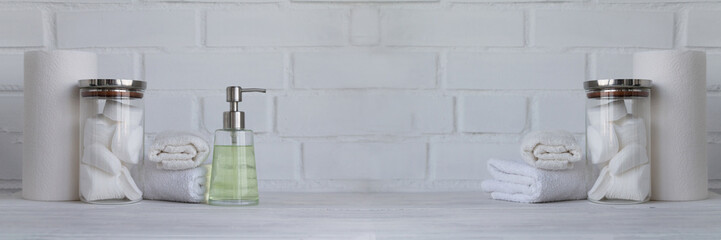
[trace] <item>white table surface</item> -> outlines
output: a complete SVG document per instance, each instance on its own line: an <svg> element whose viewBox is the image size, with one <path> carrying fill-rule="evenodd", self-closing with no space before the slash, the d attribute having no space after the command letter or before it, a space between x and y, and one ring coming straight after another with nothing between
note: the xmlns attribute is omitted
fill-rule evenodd
<svg viewBox="0 0 721 240"><path fill-rule="evenodd" d="M201 204L186 204L146 200L136 204L126 205L95 205L78 202L40 202L23 200L16 194L0 194L0 239L39 239L64 237L74 239L202 238L267 239L497 239L661 239L721 239L721 196L712 192L708 200L689 202L654 202L636 205L598 205L583 201L576 201L540 204L522 204L490 200L482 193L268 193L261 194L261 204L253 207L220 207Z"/></svg>

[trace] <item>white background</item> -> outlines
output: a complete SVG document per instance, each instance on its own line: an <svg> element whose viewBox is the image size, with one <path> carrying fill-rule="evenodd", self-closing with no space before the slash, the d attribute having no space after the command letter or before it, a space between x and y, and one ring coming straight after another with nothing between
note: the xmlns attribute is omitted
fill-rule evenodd
<svg viewBox="0 0 721 240"><path fill-rule="evenodd" d="M249 128L257 131L257 156L261 191L479 191L481 180L489 177L484 164L489 157L519 158L518 140L527 132L543 129L566 129L582 140L584 119L582 82L586 79L631 77L631 53L657 49L702 49L708 52L708 80L709 178L721 179L721 2L711 1L595 0L589 1L491 1L476 0L360 1L289 0L267 1L194 1L86 0L0 1L0 189L19 189L21 176L23 51L33 50L74 49L99 53L101 77L148 80L146 130L149 136L166 129L211 131L221 127L222 113L227 107L222 92L227 85L269 88L268 95L247 95L243 103ZM721 189L721 180L710 185Z"/></svg>

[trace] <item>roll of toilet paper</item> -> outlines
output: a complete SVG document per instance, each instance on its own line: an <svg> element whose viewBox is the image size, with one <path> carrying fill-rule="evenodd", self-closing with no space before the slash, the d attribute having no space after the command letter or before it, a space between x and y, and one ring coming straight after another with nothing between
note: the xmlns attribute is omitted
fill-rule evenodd
<svg viewBox="0 0 721 240"><path fill-rule="evenodd" d="M79 79L97 78L97 64L96 55L88 52L72 51L33 51L25 53L24 59L24 113L22 194L23 198L32 200L55 201L78 200L79 138L78 103L78 93L77 84Z"/></svg>
<svg viewBox="0 0 721 240"><path fill-rule="evenodd" d="M634 78L653 79L653 85L651 97L651 137L650 142L651 152L652 200L680 201L705 199L708 194L706 127L706 57L704 52L671 50L646 52L634 54Z"/></svg>
<svg viewBox="0 0 721 240"><path fill-rule="evenodd" d="M144 131L141 126L131 127L129 128L119 124L112 139L111 147L112 153L122 161L128 164L137 164L143 154L143 143Z"/></svg>

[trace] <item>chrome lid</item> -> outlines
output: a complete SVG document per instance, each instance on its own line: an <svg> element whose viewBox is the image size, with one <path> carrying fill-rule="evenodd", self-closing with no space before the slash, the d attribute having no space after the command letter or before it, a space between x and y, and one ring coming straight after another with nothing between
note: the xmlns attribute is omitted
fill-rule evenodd
<svg viewBox="0 0 721 240"><path fill-rule="evenodd" d="M628 89L635 88L651 88L652 84L652 80L642 79L603 79L599 80L593 80L584 82L584 89L589 90L596 90L611 89L624 88Z"/></svg>
<svg viewBox="0 0 721 240"><path fill-rule="evenodd" d="M78 87L83 88L106 88L121 89L142 90L146 89L146 81L123 79L85 79L78 81Z"/></svg>

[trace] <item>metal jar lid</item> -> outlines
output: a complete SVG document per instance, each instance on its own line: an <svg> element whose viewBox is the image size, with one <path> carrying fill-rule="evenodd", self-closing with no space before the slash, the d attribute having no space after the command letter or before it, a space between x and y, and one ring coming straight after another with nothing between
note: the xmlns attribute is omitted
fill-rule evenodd
<svg viewBox="0 0 721 240"><path fill-rule="evenodd" d="M88 88L111 89L116 89L139 90L144 90L146 87L146 82L138 80L118 79L86 79L78 81L78 87L83 88Z"/></svg>
<svg viewBox="0 0 721 240"><path fill-rule="evenodd" d="M645 79L603 79L599 80L593 80L584 82L584 89L589 90L619 89L650 89L652 85L652 81Z"/></svg>

